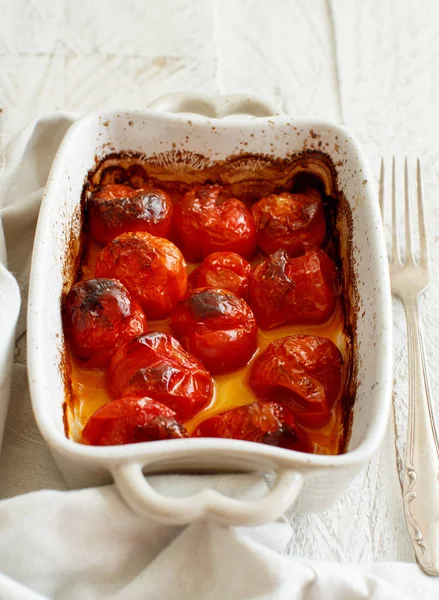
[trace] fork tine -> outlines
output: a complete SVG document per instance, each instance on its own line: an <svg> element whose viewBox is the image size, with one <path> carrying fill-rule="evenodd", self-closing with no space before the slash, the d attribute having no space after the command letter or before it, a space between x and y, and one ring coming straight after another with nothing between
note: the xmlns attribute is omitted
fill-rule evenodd
<svg viewBox="0 0 439 600"><path fill-rule="evenodd" d="M423 267L428 264L428 252L426 231L424 207L423 206L423 187L421 169L420 161L418 158L417 163L417 189L418 211L419 240L420 252L420 263Z"/></svg>
<svg viewBox="0 0 439 600"><path fill-rule="evenodd" d="M406 156L404 167L404 177L405 199L405 243L406 263L414 264L413 245L412 241L411 224L411 212L409 194L408 171L408 162Z"/></svg>
<svg viewBox="0 0 439 600"><path fill-rule="evenodd" d="M379 187L379 203L383 224L384 222L384 161L382 157L381 162L380 170Z"/></svg>
<svg viewBox="0 0 439 600"><path fill-rule="evenodd" d="M393 157L392 162L392 250L390 258L390 262L396 261L400 263L399 238L399 231L397 215L396 202L396 188L395 165L395 157Z"/></svg>

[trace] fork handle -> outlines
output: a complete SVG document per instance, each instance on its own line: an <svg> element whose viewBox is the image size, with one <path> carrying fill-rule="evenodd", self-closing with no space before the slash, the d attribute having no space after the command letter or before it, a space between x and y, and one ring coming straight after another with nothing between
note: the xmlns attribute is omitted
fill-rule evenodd
<svg viewBox="0 0 439 600"><path fill-rule="evenodd" d="M437 433L428 383L425 353L420 324L417 298L403 301L407 320L409 385L408 394L409 417L408 422L408 438L403 487L403 501L406 522L417 561L425 572L430 575L439 576L439 450Z"/></svg>

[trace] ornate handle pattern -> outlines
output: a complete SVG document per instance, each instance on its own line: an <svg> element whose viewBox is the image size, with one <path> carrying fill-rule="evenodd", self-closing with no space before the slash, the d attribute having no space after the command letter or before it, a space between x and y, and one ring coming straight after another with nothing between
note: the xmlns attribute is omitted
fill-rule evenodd
<svg viewBox="0 0 439 600"><path fill-rule="evenodd" d="M403 489L403 500L406 521L417 561L426 573L435 576L439 575L439 446L427 375L425 353L419 319L417 298L403 301L407 319L409 378L408 400L409 405L408 439Z"/></svg>

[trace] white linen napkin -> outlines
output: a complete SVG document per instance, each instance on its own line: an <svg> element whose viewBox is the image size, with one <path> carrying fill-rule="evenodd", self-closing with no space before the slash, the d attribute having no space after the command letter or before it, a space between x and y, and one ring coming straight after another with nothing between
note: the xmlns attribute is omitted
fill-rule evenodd
<svg viewBox="0 0 439 600"><path fill-rule="evenodd" d="M424 575L415 564L391 563L372 565L352 565L315 562L285 555L294 532L286 519L253 528L230 528L199 522L184 528L165 526L135 514L127 507L114 486L77 491L65 491L65 486L45 444L35 426L28 395L25 364L25 315L29 270L34 231L41 197L53 157L66 131L77 115L70 113L57 113L42 118L28 126L0 155L0 222L4 230L9 268L17 279L21 292L22 306L16 334L16 349L11 398L3 450L0 458L0 527L0 600L85 600L226 599L231 600L244 598L317 600L362 599L384 600L439 597L439 582ZM253 498L266 491L265 483L254 475L210 476L155 476L151 481L163 494L186 495L206 484L240 497ZM7 404L6 384L8 379L12 335L19 308L18 288L11 274L5 270L5 251L0 256L0 412Z"/></svg>
<svg viewBox="0 0 439 600"><path fill-rule="evenodd" d="M11 372L11 367L15 337L15 328L18 316L20 305L20 295L17 283L12 275L6 270L6 254L3 231L0 220L0 339L1 337L0 346L0 449L2 441L4 426L9 403Z"/></svg>

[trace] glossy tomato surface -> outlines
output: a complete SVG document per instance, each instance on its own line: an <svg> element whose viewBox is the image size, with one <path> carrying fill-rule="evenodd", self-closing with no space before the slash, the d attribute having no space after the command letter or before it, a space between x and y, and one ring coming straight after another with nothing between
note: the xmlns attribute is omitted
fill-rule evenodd
<svg viewBox="0 0 439 600"><path fill-rule="evenodd" d="M342 381L342 372L343 362L340 352L333 342L325 338L308 335L293 335L273 341L268 347L253 363L248 383L261 401L279 402L293 413L297 422L306 427L320 427L326 424L330 417L330 412L340 392Z"/></svg>
<svg viewBox="0 0 439 600"><path fill-rule="evenodd" d="M126 397L108 403L96 411L89 419L83 431L83 439L90 445L116 445L187 437L186 427L177 420L176 413L166 406L147 397L138 398Z"/></svg>
<svg viewBox="0 0 439 600"><path fill-rule="evenodd" d="M325 252L318 248L307 245L305 255L291 259L285 250L279 250L255 267L250 278L249 291L249 302L254 312L259 326L266 329L286 323L295 324L317 324L325 322L334 312L338 295L338 281L335 265Z"/></svg>
<svg viewBox="0 0 439 600"><path fill-rule="evenodd" d="M263 443L284 448L306 451L310 447L307 441L299 438L294 417L285 407L275 402L259 403L258 401L236 408L214 416L201 423L192 435L194 437L208 437L234 439Z"/></svg>
<svg viewBox="0 0 439 600"><path fill-rule="evenodd" d="M237 254L232 252L217 252L209 255L204 260L189 276L189 284L192 289L204 287L225 289L232 292L238 296L246 299L248 295L249 278L251 273L251 265L243 258Z"/></svg>
<svg viewBox="0 0 439 600"><path fill-rule="evenodd" d="M106 244L119 235L126 232L145 231L156 236L168 237L171 225L172 203L167 193L161 190L153 188L149 189L134 189L125 185L114 184L105 186L91 196L87 206L90 232L96 241Z"/></svg>
<svg viewBox="0 0 439 600"><path fill-rule="evenodd" d="M128 289L143 309L147 317L153 319L164 318L168 316L178 301L185 295L187 287L187 272L185 260L177 247L167 239L156 237L146 232L124 233L111 241L98 255L96 265L96 276L101 277L112 277L121 281Z"/></svg>
<svg viewBox="0 0 439 600"><path fill-rule="evenodd" d="M132 298L129 292L122 283L113 279L106 279L102 278L81 281L73 285L66 297L63 306L63 318L66 337L77 360L81 365L88 368L105 368L109 363L111 357L119 345L147 330L147 320L141 308Z"/></svg>
<svg viewBox="0 0 439 600"><path fill-rule="evenodd" d="M285 192L271 195L261 199L253 206L252 211L256 227L256 239L258 247L264 254L269 255L280 249L284 249L293 257L301 255L303 251L303 242L319 246L323 243L326 235L326 223L323 205L320 194L314 190L310 190L305 194L293 194Z"/></svg>
<svg viewBox="0 0 439 600"><path fill-rule="evenodd" d="M234 197L222 187L217 185L199 186L186 193L180 201L174 206L173 227L174 239L188 261L195 262L202 260L212 253L221 251L234 252L248 259L252 256L255 250L255 225L251 213L244 203Z"/></svg>
<svg viewBox="0 0 439 600"><path fill-rule="evenodd" d="M187 350L200 359L208 370L213 374L217 374L232 371L247 364L256 349L257 341L257 328L254 316L246 302L231 292L219 289L203 288L191 291L184 300L179 303L172 314L171 324L173 332Z"/></svg>
<svg viewBox="0 0 439 600"><path fill-rule="evenodd" d="M115 399L125 396L148 396L164 404L176 412L178 418L184 421L192 417L210 402L213 394L213 381L210 375L199 361L187 352L175 338L168 334L160 332L150 332L132 340L120 348L113 357L107 374L108 384L110 392Z"/></svg>

